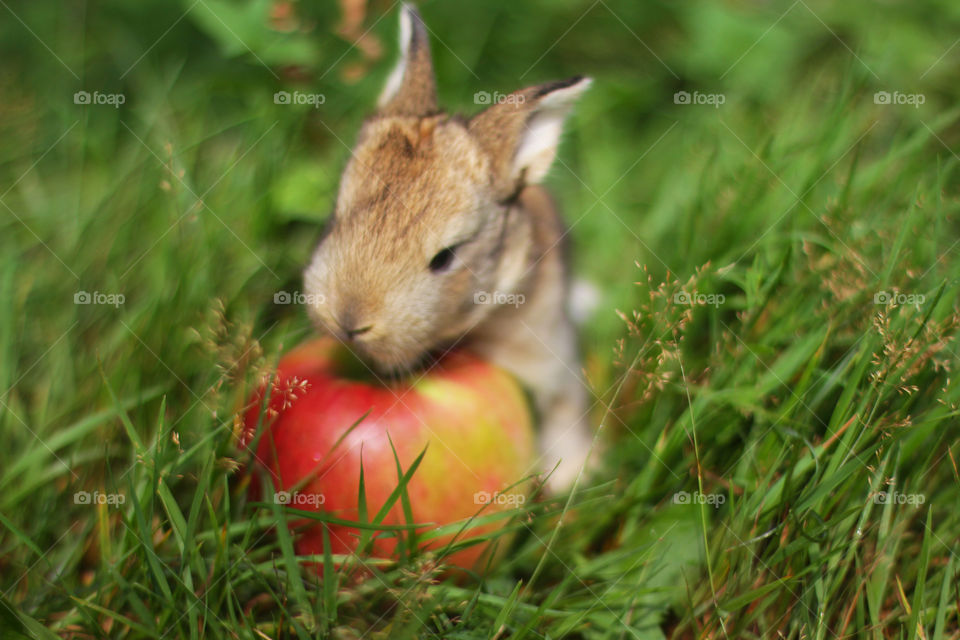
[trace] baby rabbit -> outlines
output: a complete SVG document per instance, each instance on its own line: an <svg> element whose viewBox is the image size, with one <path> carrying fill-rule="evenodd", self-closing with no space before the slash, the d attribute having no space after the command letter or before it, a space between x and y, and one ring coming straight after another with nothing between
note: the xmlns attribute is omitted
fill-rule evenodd
<svg viewBox="0 0 960 640"><path fill-rule="evenodd" d="M563 224L547 192L539 184L553 163L564 120L577 98L590 86L591 79L578 77L527 88L510 94L469 120L439 111L426 26L414 7L404 4L400 17L401 56L379 99L378 111L365 122L342 178L332 220L305 273L305 291L324 303L310 306L311 318L385 372L411 370L433 354L462 345L513 373L532 391L541 425L539 438L545 471L559 464L548 483L554 491L570 486L584 464L592 439L587 420L587 391L581 378L575 330L567 314L568 281Z"/></svg>

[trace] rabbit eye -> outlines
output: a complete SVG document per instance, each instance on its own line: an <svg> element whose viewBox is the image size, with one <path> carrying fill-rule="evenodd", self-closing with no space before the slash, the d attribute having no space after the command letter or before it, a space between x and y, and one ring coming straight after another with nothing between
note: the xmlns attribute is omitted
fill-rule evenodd
<svg viewBox="0 0 960 640"><path fill-rule="evenodd" d="M445 271L451 266L455 255L455 247L447 247L436 254L431 260L428 266L431 272L438 273Z"/></svg>

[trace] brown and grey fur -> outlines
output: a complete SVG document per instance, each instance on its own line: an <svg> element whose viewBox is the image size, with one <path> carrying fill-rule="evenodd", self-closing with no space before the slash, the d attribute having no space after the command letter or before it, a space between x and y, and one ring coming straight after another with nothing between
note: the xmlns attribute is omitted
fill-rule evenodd
<svg viewBox="0 0 960 640"><path fill-rule="evenodd" d="M343 174L333 219L305 274L305 291L324 303L311 305L310 312L319 325L357 349L383 371L411 369L428 355L454 345L466 346L517 375L532 391L542 423L540 439L544 470L560 463L550 482L555 489L570 485L583 465L592 439L587 420L587 393L580 377L575 331L567 315L568 284L563 224L547 192L539 185L554 159L564 118L591 80L580 78L523 89L468 120L439 112L427 32L416 10L407 5L401 11L401 60L386 85L376 114L363 125L353 155ZM453 246L451 266L437 273L429 267L435 255ZM483 293L498 295L509 304L484 304Z"/></svg>

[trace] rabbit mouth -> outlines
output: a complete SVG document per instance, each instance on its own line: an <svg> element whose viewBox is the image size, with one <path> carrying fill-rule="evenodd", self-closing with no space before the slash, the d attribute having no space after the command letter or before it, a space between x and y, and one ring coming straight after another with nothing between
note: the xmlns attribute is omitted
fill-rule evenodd
<svg viewBox="0 0 960 640"><path fill-rule="evenodd" d="M417 373L425 368L425 364L429 364L428 351L421 348L416 348L412 345L400 343L387 339L378 339L368 340L358 339L351 341L345 341L346 345L366 362L379 375L394 378L398 378Z"/></svg>
<svg viewBox="0 0 960 640"><path fill-rule="evenodd" d="M348 343L349 348L357 353L363 360L369 364L375 373L388 379L396 379L423 374L438 364L448 353L456 348L458 340L442 340L432 344L389 343L382 341Z"/></svg>

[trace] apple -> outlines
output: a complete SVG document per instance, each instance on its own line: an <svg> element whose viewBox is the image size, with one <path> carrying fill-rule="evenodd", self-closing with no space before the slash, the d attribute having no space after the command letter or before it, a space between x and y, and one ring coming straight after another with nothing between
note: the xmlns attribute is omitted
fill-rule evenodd
<svg viewBox="0 0 960 640"><path fill-rule="evenodd" d="M530 408L523 390L511 375L465 350L450 351L426 372L384 382L334 338L319 338L303 343L280 360L266 410L261 407L265 389L261 389L245 415L245 446L252 446L258 422L263 422L256 450L256 466L269 474L275 493L271 497L293 508L323 512L341 520L356 522L359 517L359 488L362 463L368 521L379 512L399 483L397 461L405 474L422 452L423 458L406 486L414 523L431 524L417 531L418 539L432 528L456 523L517 507L525 501L529 477L536 465L533 424ZM398 499L381 523L395 529L375 532L368 552L375 557L395 558L398 525L409 525ZM298 521L297 554L320 554L323 550L323 523ZM345 524L329 524L329 542L333 554L349 554L357 549L361 531ZM443 563L480 571L488 559L485 543L459 550L443 559ZM497 530L507 524L509 517L487 518L456 537L457 541ZM420 549L443 549L455 535L451 533L421 542Z"/></svg>

